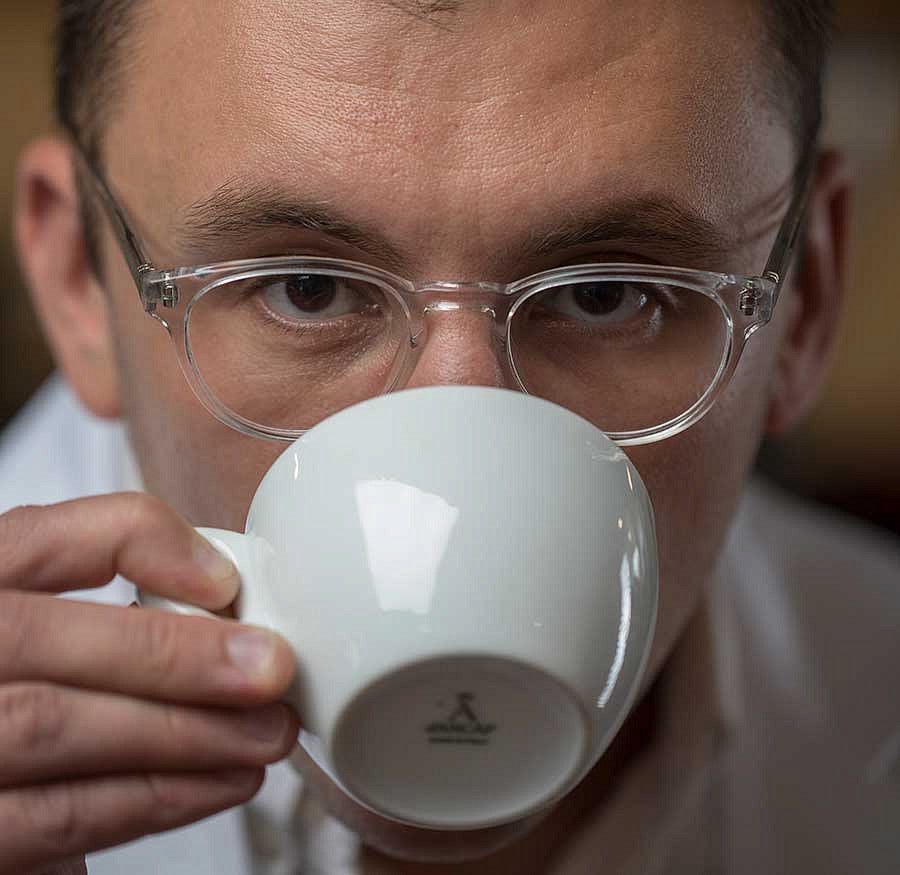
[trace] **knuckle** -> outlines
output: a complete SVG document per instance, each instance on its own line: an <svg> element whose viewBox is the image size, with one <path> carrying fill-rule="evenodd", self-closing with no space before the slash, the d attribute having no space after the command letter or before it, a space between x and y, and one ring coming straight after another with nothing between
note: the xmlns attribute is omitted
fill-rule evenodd
<svg viewBox="0 0 900 875"><path fill-rule="evenodd" d="M84 806L78 798L75 784L70 782L62 782L51 785L29 788L22 803L20 810L25 820L26 831L31 839L38 842L55 854L62 853L79 848L82 843L84 824L82 813Z"/></svg>
<svg viewBox="0 0 900 875"><path fill-rule="evenodd" d="M160 611L142 611L136 618L136 626L140 631L138 638L139 655L142 661L142 669L148 676L158 680L173 677L177 674L185 656L180 647L180 637L178 633L176 622L178 618Z"/></svg>
<svg viewBox="0 0 900 875"><path fill-rule="evenodd" d="M163 738L182 749L189 747L195 735L190 730L190 719L186 717L184 709L178 706L168 704L163 706L162 724ZM192 753L189 749L185 753Z"/></svg>
<svg viewBox="0 0 900 875"><path fill-rule="evenodd" d="M176 779L172 780L167 775L149 773L141 776L146 791L148 810L160 813L160 817L168 821L180 819L195 805L197 801L188 782Z"/></svg>
<svg viewBox="0 0 900 875"><path fill-rule="evenodd" d="M5 744L19 754L33 754L57 747L67 725L62 690L49 684L13 684L4 688L0 694L0 718L4 727Z"/></svg>
<svg viewBox="0 0 900 875"><path fill-rule="evenodd" d="M130 529L134 531L146 532L169 528L171 524L172 513L167 505L158 497L144 493L131 492L121 494L120 499L123 504L123 515Z"/></svg>
<svg viewBox="0 0 900 875"><path fill-rule="evenodd" d="M164 501L158 497L142 493L125 493L118 496L122 503L119 517L122 526L117 555L117 564L145 555L144 546L151 541L166 545L165 556L178 556L183 551L184 545L193 542L193 530L189 523Z"/></svg>
<svg viewBox="0 0 900 875"><path fill-rule="evenodd" d="M7 672L15 673L16 668L24 660L31 635L31 618L30 614L31 600L14 591L0 590L0 660L7 668Z"/></svg>
<svg viewBox="0 0 900 875"><path fill-rule="evenodd" d="M0 567L6 572L12 568L14 578L19 573L24 573L20 568L22 561L22 545L25 540L34 537L35 530L40 526L46 514L46 508L35 505L24 505L15 507L0 515ZM0 586L4 585L0 579Z"/></svg>

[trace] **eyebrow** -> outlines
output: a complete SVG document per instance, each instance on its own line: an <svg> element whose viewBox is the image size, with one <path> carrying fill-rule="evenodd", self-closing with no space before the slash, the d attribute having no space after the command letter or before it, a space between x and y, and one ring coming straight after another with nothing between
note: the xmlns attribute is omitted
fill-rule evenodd
<svg viewBox="0 0 900 875"><path fill-rule="evenodd" d="M620 198L591 213L575 213L541 231L532 232L527 249L535 255L546 255L562 250L599 242L612 241L651 245L660 250L698 259L707 260L722 256L735 245L735 241L702 215L667 195Z"/></svg>
<svg viewBox="0 0 900 875"><path fill-rule="evenodd" d="M402 253L374 227L344 217L326 201L300 200L265 183L241 187L228 181L185 210L181 226L177 231L179 244L190 247L202 247L225 242L238 243L255 232L267 228L292 228L314 231L345 243L384 261L396 263L403 260Z"/></svg>
<svg viewBox="0 0 900 875"><path fill-rule="evenodd" d="M265 228L292 228L312 231L342 242L386 263L397 265L408 262L408 256L374 226L345 217L327 201L299 199L270 184L262 183L245 186L227 182L186 209L177 233L180 245L192 248L204 248L225 243L235 245ZM634 243L653 246L656 252L704 262L719 258L735 246L735 241L697 212L667 195L621 198L592 210L571 211L560 220L546 223L544 227L532 229L518 248L506 242L503 255L534 258L600 242Z"/></svg>

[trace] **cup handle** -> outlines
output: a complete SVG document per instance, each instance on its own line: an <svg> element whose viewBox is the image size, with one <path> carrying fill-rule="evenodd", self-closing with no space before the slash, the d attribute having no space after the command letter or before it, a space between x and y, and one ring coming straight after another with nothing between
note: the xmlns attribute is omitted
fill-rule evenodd
<svg viewBox="0 0 900 875"><path fill-rule="evenodd" d="M232 562L239 571L243 587L249 579L248 570L251 566L249 551L249 540L247 535L228 530L204 527L196 527L196 531ZM139 590L138 597L141 606L166 610L183 615L198 616L219 619L223 618L210 612L195 606Z"/></svg>

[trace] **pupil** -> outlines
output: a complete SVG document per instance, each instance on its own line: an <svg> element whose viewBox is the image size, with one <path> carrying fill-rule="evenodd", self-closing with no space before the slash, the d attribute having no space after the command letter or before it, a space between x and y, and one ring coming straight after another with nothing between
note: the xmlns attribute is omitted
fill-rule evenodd
<svg viewBox="0 0 900 875"><path fill-rule="evenodd" d="M603 283L605 284L582 284L577 287L574 294L577 304L586 312L593 315L605 315L615 311L621 305L625 292L622 284Z"/></svg>
<svg viewBox="0 0 900 875"><path fill-rule="evenodd" d="M327 308L333 301L336 294L334 281L332 277L311 275L303 275L290 278L286 284L286 294L292 305L303 312L318 312Z"/></svg>

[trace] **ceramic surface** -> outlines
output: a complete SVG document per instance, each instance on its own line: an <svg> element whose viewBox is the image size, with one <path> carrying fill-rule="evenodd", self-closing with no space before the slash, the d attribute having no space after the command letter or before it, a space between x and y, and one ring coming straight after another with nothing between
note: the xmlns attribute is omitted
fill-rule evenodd
<svg viewBox="0 0 900 875"><path fill-rule="evenodd" d="M587 421L551 403L516 392L492 388L443 386L408 390L372 399L328 418L287 448L265 475L250 506L245 533L199 530L236 561L244 581L237 608L241 620L278 629L293 645L299 673L290 697L307 728L299 740L348 793L380 813L404 822L448 829L482 827L517 819L552 803L574 786L602 754L632 704L650 647L657 606L657 556L652 508L643 483L624 452ZM144 597L144 603L195 612L191 609Z"/></svg>

